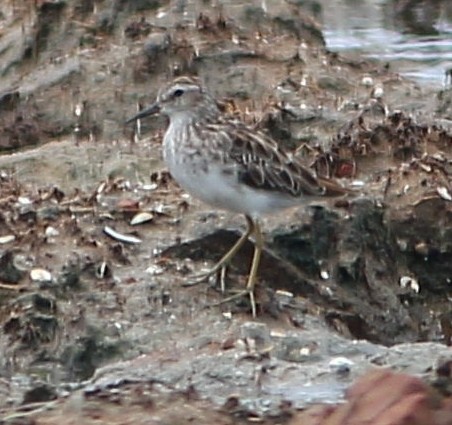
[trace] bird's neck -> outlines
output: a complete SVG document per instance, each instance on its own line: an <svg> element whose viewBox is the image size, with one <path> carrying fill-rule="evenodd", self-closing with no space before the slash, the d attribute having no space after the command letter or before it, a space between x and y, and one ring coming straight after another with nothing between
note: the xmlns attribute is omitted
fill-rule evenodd
<svg viewBox="0 0 452 425"><path fill-rule="evenodd" d="M170 125L178 126L184 126L198 125L204 123L212 123L218 120L220 113L218 109L209 107L211 108L201 108L197 110L176 112L170 116Z"/></svg>
<svg viewBox="0 0 452 425"><path fill-rule="evenodd" d="M167 162L176 162L180 160L177 157L178 152L183 151L186 153L190 151L194 142L193 138L198 137L204 124L215 123L218 119L220 113L210 108L209 110L203 111L184 111L172 113L169 118L169 126L163 140L164 150L164 157Z"/></svg>

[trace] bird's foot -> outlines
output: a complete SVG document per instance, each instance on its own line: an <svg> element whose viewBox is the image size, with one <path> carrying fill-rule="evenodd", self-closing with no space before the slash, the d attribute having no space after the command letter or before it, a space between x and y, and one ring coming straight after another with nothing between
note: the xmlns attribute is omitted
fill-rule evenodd
<svg viewBox="0 0 452 425"><path fill-rule="evenodd" d="M227 266L224 265L220 266L216 266L206 271L192 276L187 279L181 286L186 287L194 286L200 283L206 282L214 276L216 282L220 281L220 285L221 291L223 294L225 291L226 267Z"/></svg>
<svg viewBox="0 0 452 425"><path fill-rule="evenodd" d="M247 288L247 289L240 291L237 293L223 299L222 300L212 304L209 304L209 307L212 307L219 306L226 303L236 300L243 297L249 297L250 301L251 309L253 318L256 318L256 312L257 312L255 299L254 290L253 288Z"/></svg>

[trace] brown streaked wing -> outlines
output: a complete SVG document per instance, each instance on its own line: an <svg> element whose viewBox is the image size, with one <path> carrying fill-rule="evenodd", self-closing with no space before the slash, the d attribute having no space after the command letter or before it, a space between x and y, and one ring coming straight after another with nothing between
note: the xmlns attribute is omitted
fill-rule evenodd
<svg viewBox="0 0 452 425"><path fill-rule="evenodd" d="M217 154L221 156L221 152L239 164L242 169L239 173L239 179L244 183L254 188L284 193L296 197L304 195L313 196L342 196L353 191L347 189L330 179L316 176L314 172L302 164L298 159L283 151L273 139L261 132L248 127L240 121L234 121L222 120L199 126L198 131L202 132L201 139L208 140L213 144Z"/></svg>
<svg viewBox="0 0 452 425"><path fill-rule="evenodd" d="M280 192L296 197L304 195L319 196L336 196L346 193L346 189L341 192L341 186L330 180L317 178L314 173L303 165L300 161L283 151L275 141L261 132L251 129L239 122L225 122L217 126L222 128L222 133L230 136L229 156L243 167L238 176L242 182L254 188Z"/></svg>

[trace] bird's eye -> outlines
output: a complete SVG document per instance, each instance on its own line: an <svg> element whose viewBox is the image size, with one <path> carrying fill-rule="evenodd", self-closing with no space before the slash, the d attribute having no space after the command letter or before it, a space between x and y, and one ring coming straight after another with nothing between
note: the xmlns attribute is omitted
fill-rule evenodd
<svg viewBox="0 0 452 425"><path fill-rule="evenodd" d="M174 91L173 96L175 97L179 97L183 95L184 91L182 89L178 89Z"/></svg>

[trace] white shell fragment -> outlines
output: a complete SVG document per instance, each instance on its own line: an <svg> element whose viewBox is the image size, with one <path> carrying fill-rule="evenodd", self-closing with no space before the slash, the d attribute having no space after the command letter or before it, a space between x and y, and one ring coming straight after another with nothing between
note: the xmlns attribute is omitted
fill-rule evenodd
<svg viewBox="0 0 452 425"><path fill-rule="evenodd" d="M30 272L30 277L32 281L39 282L49 282L52 280L52 276L50 272L44 269L36 268L38 269L32 269Z"/></svg>
<svg viewBox="0 0 452 425"><path fill-rule="evenodd" d="M325 280L329 279L330 276L328 271L326 270L321 270L320 273L320 277Z"/></svg>
<svg viewBox="0 0 452 425"><path fill-rule="evenodd" d="M402 288L407 288L407 287L411 288L414 292L419 293L420 289L419 282L418 284L417 280L411 277L407 276L402 276L400 279L399 283Z"/></svg>
<svg viewBox="0 0 452 425"><path fill-rule="evenodd" d="M143 241L142 240L134 236L126 235L120 233L108 226L105 226L103 230L105 234L106 234L112 238L124 243L137 244L141 243Z"/></svg>
<svg viewBox="0 0 452 425"><path fill-rule="evenodd" d="M75 116L80 117L82 114L83 113L83 109L84 109L82 104L80 103L75 105L74 112Z"/></svg>
<svg viewBox="0 0 452 425"><path fill-rule="evenodd" d="M396 242L400 250L400 251L404 252L407 251L408 246L408 242L406 240L402 239L397 239Z"/></svg>
<svg viewBox="0 0 452 425"><path fill-rule="evenodd" d="M337 372L338 373L349 372L352 367L355 363L351 360L345 357L336 357L332 359L331 359L329 363L329 368L333 371Z"/></svg>
<svg viewBox="0 0 452 425"><path fill-rule="evenodd" d="M15 235L10 234L10 235L1 236L0 239L0 244L6 244L11 242L15 240L16 239Z"/></svg>
<svg viewBox="0 0 452 425"><path fill-rule="evenodd" d="M102 279L106 277L109 269L108 266L107 262L103 261L97 269L96 272L96 276L100 279Z"/></svg>
<svg viewBox="0 0 452 425"><path fill-rule="evenodd" d="M150 265L145 271L145 273L152 275L160 275L164 273L164 268L161 267L156 265Z"/></svg>
<svg viewBox="0 0 452 425"><path fill-rule="evenodd" d="M382 86L380 85L375 85L373 89L372 90L371 96L375 99L380 99L382 98L384 94L384 90Z"/></svg>
<svg viewBox="0 0 452 425"><path fill-rule="evenodd" d="M305 356L303 357L309 356L311 355L312 349L308 347L302 347L299 351L300 356Z"/></svg>
<svg viewBox="0 0 452 425"><path fill-rule="evenodd" d="M431 155L432 157L433 158L441 162L445 162L446 158L445 160L444 154L440 152L437 152Z"/></svg>
<svg viewBox="0 0 452 425"><path fill-rule="evenodd" d="M143 184L141 187L142 190L147 191L152 191L158 188L158 184L154 183L150 183L152 184Z"/></svg>
<svg viewBox="0 0 452 425"><path fill-rule="evenodd" d="M275 295L288 298L290 299L294 298L294 297L293 293L288 291L282 290L276 290Z"/></svg>
<svg viewBox="0 0 452 425"><path fill-rule="evenodd" d="M168 210L169 209L168 206L167 206L162 203L160 203L156 205L155 206L153 209L157 214L166 214L166 213Z"/></svg>
<svg viewBox="0 0 452 425"><path fill-rule="evenodd" d="M281 304L279 305L287 305L291 303L294 297L294 294L288 291L278 290L275 292L275 296L278 298L278 302Z"/></svg>
<svg viewBox="0 0 452 425"><path fill-rule="evenodd" d="M18 203L22 205L30 205L32 204L32 200L27 197L25 197L19 196L17 199Z"/></svg>
<svg viewBox="0 0 452 425"><path fill-rule="evenodd" d="M48 226L45 230L45 236L50 237L55 237L59 235L59 231L55 228L51 226Z"/></svg>
<svg viewBox="0 0 452 425"><path fill-rule="evenodd" d="M419 165L421 169L428 173L432 172L432 167L426 164L420 163Z"/></svg>
<svg viewBox="0 0 452 425"><path fill-rule="evenodd" d="M154 217L155 216L151 213L147 212L142 212L138 213L131 219L130 224L132 225L136 225L141 224L152 221Z"/></svg>
<svg viewBox="0 0 452 425"><path fill-rule="evenodd" d="M437 187L437 192L443 200L452 201L452 197L447 188L442 186L441 187Z"/></svg>
<svg viewBox="0 0 452 425"><path fill-rule="evenodd" d="M365 186L365 182L361 180L355 180L351 182L350 185L354 187L363 187Z"/></svg>
<svg viewBox="0 0 452 425"><path fill-rule="evenodd" d="M232 318L232 313L230 312L223 312L222 314L225 319L231 320Z"/></svg>

